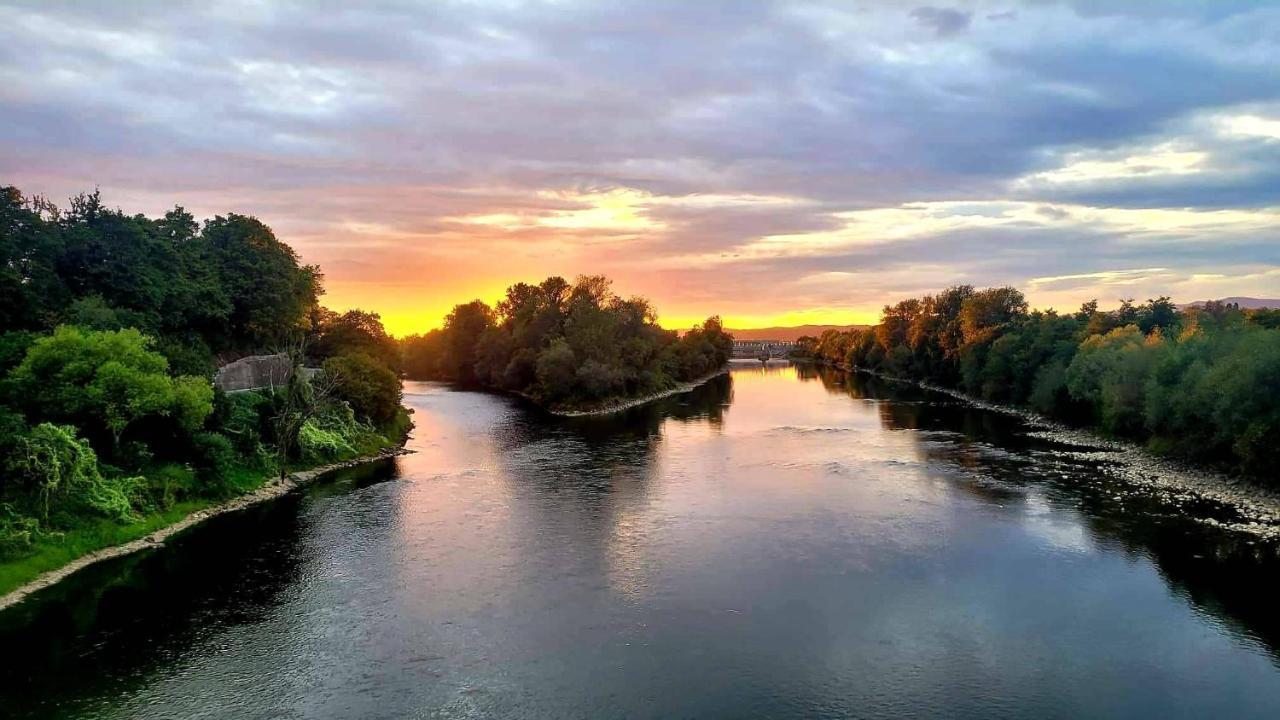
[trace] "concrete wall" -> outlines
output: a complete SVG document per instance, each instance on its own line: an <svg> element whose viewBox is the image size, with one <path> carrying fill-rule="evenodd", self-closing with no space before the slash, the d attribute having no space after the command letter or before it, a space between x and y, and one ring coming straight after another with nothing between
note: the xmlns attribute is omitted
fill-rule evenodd
<svg viewBox="0 0 1280 720"><path fill-rule="evenodd" d="M214 386L226 392L233 392L257 389L280 387L288 383L291 367L288 356L281 354L273 355L249 356L225 365L216 372L214 378Z"/></svg>

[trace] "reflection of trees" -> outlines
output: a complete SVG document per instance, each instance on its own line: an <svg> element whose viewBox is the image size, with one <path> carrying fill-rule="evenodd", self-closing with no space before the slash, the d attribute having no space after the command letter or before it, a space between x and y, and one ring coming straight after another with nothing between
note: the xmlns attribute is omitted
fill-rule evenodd
<svg viewBox="0 0 1280 720"><path fill-rule="evenodd" d="M1238 633L1263 639L1273 658L1280 662L1280 615L1275 609L1280 593L1280 561L1274 544L1261 544L1239 534L1210 528L1192 518L1184 508L1171 515L1168 504L1103 472L1098 461L1063 454L1064 446L1049 439L1027 436L1025 424L1014 416L979 409L945 395L859 373L850 373L805 363L796 368L801 381L819 382L828 392L876 402L880 423L888 430L909 430L921 453L933 463L955 468L966 476L966 481L953 483L958 490L989 503L1015 509L1025 504L1034 493L1068 499L1078 506L1078 519L1093 541L1119 543L1130 555L1150 557L1172 591L1197 609L1224 622ZM1221 508L1199 507L1192 511L1207 515L1224 514Z"/></svg>
<svg viewBox="0 0 1280 720"><path fill-rule="evenodd" d="M786 375L791 373L793 367L815 367L809 363L795 364L788 362L774 362L764 363L757 361L732 363L732 372L737 375L770 376Z"/></svg>
<svg viewBox="0 0 1280 720"><path fill-rule="evenodd" d="M292 496L213 519L196 530L170 539L167 548L154 553L136 554L91 566L0 615L0 646L11 650L0 654L0 702L6 718L51 715L56 702L59 715L68 714L100 697L117 697L148 682L155 672L171 665L218 626L250 625L264 620L279 603L281 592L297 582L308 557L299 541L305 533L299 507L303 496ZM359 485L389 478L392 466L388 462L344 472L344 479Z"/></svg>
<svg viewBox="0 0 1280 720"><path fill-rule="evenodd" d="M551 415L530 406L530 412L513 415L508 423L495 427L491 433L499 450L507 450L531 443L553 439L566 440L594 449L617 449L619 441L660 439L662 425L666 422L705 422L716 428L722 427L725 409L732 400L732 378L726 374L712 379L687 393L665 398L617 413L580 417L564 417ZM592 455L597 460L613 457L608 453Z"/></svg>
<svg viewBox="0 0 1280 720"><path fill-rule="evenodd" d="M525 546L543 553L567 553L556 562L582 562L600 564L596 569L620 591L627 592L643 582L638 573L635 536L654 483L658 480L657 457L666 424L705 425L712 433L721 431L725 409L732 398L732 379L727 375L715 378L692 391L612 415L566 418L551 416L535 409L514 413L491 431L502 476L514 496L512 523L514 532L535 534L553 528L571 538L572 551L551 543L529 542ZM545 558L531 558L521 568L536 568Z"/></svg>

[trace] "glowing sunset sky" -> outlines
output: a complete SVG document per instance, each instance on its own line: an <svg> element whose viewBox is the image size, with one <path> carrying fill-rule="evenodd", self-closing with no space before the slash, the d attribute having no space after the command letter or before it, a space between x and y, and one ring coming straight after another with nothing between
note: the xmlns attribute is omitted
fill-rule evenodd
<svg viewBox="0 0 1280 720"><path fill-rule="evenodd" d="M396 334L431 328L454 302L494 298L511 282L587 272L610 274L620 291L651 296L669 326L682 326L719 311L731 326L873 321L883 303L957 284L1016 284L1037 305L1073 309L1085 299L1171 295L1178 301L1233 295L1280 296L1280 2L1000 2L915 6L893 2L698 2L386 3L351 10L330 2L43 2L0 5L0 182L58 199L99 185L108 203L154 216L179 203L200 217L231 211L257 215L327 275L326 305L377 310Z"/></svg>

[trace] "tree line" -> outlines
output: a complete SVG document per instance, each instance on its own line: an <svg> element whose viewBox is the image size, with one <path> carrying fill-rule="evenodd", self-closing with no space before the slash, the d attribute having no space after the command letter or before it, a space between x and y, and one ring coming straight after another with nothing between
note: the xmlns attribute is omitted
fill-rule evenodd
<svg viewBox="0 0 1280 720"><path fill-rule="evenodd" d="M819 337L802 338L798 355L833 364L956 388L986 401L1024 406L1068 422L1095 426L1109 434L1141 441L1157 452L1208 463L1273 480L1280 463L1280 310L1247 310L1217 302L1181 309L1164 296L1139 304L1127 299L1114 311L1100 311L1097 301L1087 302L1076 313L1030 310L1023 294L1010 286L980 290L964 285L884 307L880 323L870 328L825 332Z"/></svg>
<svg viewBox="0 0 1280 720"><path fill-rule="evenodd" d="M726 364L731 353L732 340L716 316L682 334L659 327L651 302L641 297L623 298L613 293L610 280L602 276L579 276L573 284L555 276L535 285L519 283L508 288L505 296L494 308L478 300L456 306L447 316L442 328L403 339L400 344L406 378L438 379L520 393L545 406L560 409L594 407L612 400L645 396L702 377Z"/></svg>
<svg viewBox="0 0 1280 720"><path fill-rule="evenodd" d="M108 208L97 192L74 197L65 211L42 197L26 197L15 187L0 187L0 559L28 555L89 527L133 526L148 516L245 491L276 471L366 454L399 442L409 423L400 403L399 350L375 314L354 310L339 314L320 306L324 278L318 267L301 264L295 252L256 218L233 214L198 222L180 206L156 219ZM244 355L283 352L293 367L291 381L279 389L228 394L215 390L211 379L218 364ZM303 374L303 365L318 367L319 372Z"/></svg>

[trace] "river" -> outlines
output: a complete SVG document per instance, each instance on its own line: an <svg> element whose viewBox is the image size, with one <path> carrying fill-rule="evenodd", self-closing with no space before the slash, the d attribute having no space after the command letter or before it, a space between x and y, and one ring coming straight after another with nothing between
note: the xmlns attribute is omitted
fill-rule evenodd
<svg viewBox="0 0 1280 720"><path fill-rule="evenodd" d="M1016 417L973 408L945 395L807 366L747 364L692 392L609 418L556 419L509 398L409 382L405 401L415 412L414 454L353 470L272 503L215 519L158 549L94 566L0 615L0 715L6 718L596 718L629 717L1274 718L1280 715L1280 565L1274 545L1195 521L1197 511L1128 488L1108 471L1108 459L1035 431Z"/></svg>

